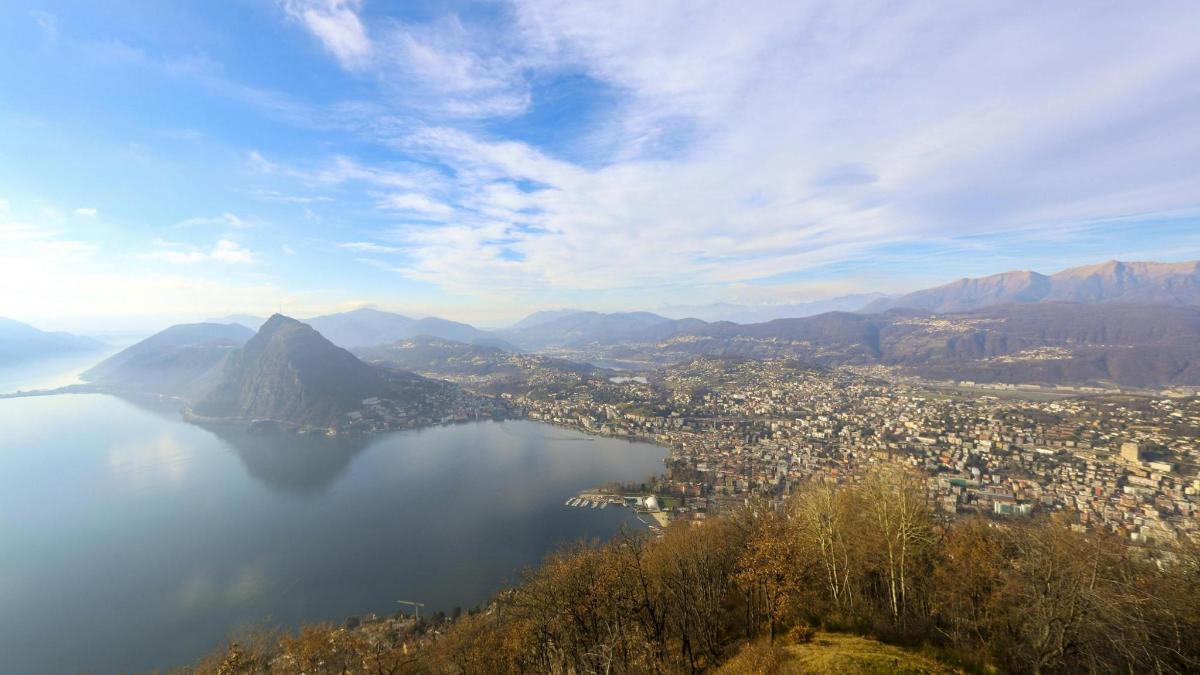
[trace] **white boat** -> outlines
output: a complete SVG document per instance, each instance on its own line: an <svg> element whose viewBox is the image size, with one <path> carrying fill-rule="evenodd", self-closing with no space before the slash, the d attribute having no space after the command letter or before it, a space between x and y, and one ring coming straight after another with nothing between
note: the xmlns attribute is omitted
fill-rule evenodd
<svg viewBox="0 0 1200 675"><path fill-rule="evenodd" d="M599 506L599 502L592 502L591 504L591 508L596 508Z"/></svg>
<svg viewBox="0 0 1200 675"><path fill-rule="evenodd" d="M607 508L608 504L608 502L602 502L600 506L601 509Z"/></svg>

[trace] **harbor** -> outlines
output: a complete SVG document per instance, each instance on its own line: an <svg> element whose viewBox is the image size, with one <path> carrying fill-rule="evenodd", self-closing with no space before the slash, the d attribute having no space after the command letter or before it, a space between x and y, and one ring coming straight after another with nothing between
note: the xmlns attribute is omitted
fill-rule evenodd
<svg viewBox="0 0 1200 675"><path fill-rule="evenodd" d="M586 491L565 501L564 506L574 508L582 508L603 509L612 506L632 509L636 514L639 521L646 525L654 534L660 535L669 522L668 513L661 508L657 498L653 495L622 495L590 491Z"/></svg>

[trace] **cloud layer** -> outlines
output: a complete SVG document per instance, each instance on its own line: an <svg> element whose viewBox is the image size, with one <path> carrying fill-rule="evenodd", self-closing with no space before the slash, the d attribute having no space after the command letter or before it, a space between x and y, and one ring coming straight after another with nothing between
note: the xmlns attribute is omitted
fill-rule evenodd
<svg viewBox="0 0 1200 675"><path fill-rule="evenodd" d="M56 6L52 15L32 0L0 27L1 155L0 246L0 314L55 319L73 314L269 312L288 304L303 316L361 303L497 324L536 308L652 309L720 302L786 304L862 291L902 291L962 277L1025 267L1045 271L1110 258L1175 260L1200 257L1200 144L1200 4L1179 2L1103 3L1074 0L1031 6L993 0L935 5L914 1L510 0L476 3L459 0L278 0L225 7L195 2L160 12L108 12L94 2Z"/></svg>
<svg viewBox="0 0 1200 675"><path fill-rule="evenodd" d="M1196 208L1200 158L1200 44L1189 36L1200 12L1184 4L1108 5L1064 2L1032 9L999 2L932 7L927 3L630 2L601 3L519 0L482 25L452 14L422 23L381 22L359 68L374 68L388 112L367 131L401 156L440 168L435 181L389 176L402 190L379 195L375 205L403 221L377 234L382 252L402 251L402 273L462 293L528 293L538 289L592 290L770 282L909 242L964 238L1013 231L1083 225L1080 236L1103 237L1106 218L1150 217ZM576 140L584 157L568 160L522 133L505 134L457 120L532 115L557 93L548 82L570 73L615 96ZM379 189L380 170L352 164L358 177ZM348 159L339 158L315 174L345 176ZM420 103L393 99L395 89L419 91ZM358 9L352 3L334 3L340 12Z"/></svg>

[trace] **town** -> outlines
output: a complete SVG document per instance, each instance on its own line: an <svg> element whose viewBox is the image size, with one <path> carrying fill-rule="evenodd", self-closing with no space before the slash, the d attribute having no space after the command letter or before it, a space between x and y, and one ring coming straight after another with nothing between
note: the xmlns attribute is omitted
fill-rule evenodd
<svg viewBox="0 0 1200 675"><path fill-rule="evenodd" d="M665 474L651 487L675 519L700 519L758 495L779 499L808 480L853 482L866 466L894 464L927 474L930 501L945 517L972 513L1007 519L1051 511L1071 511L1079 528L1106 528L1139 542L1168 541L1198 528L1200 401L1196 397L1136 396L1112 392L1028 392L920 381L880 366L822 369L787 360L745 360L704 357L679 365L629 376L606 376L610 371L548 367L535 357L510 355L528 361L526 378L493 386L515 415L596 434L653 441L670 449Z"/></svg>

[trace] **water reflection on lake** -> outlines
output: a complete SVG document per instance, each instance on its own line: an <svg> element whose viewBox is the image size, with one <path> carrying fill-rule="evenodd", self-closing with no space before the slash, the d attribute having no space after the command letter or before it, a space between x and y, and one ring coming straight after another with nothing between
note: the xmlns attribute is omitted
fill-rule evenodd
<svg viewBox="0 0 1200 675"><path fill-rule="evenodd" d="M609 481L642 479L661 469L662 448L593 437L529 422L480 423L390 434L369 439L323 439L211 431L182 422L172 409L97 395L0 400L0 648L6 672L108 672L180 665L211 649L234 630L268 621L285 625L397 610L396 599L416 600L442 610L479 603L559 543L582 537L608 537L633 518L623 509L569 509L562 503L577 491Z"/></svg>

